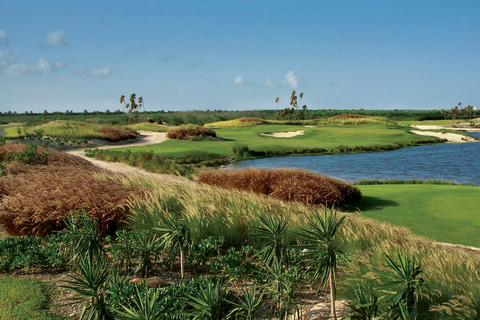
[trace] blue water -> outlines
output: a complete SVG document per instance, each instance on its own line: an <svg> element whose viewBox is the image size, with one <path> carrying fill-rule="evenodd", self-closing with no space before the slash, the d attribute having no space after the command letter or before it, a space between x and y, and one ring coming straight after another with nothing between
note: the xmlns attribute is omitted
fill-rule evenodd
<svg viewBox="0 0 480 320"><path fill-rule="evenodd" d="M232 168L281 168L304 169L330 176L347 181L357 181L365 179L376 179L380 180L391 179L417 179L426 180L433 179L453 181L457 183L480 185L480 143L449 143L444 144L421 146L393 151L370 153L310 156L280 157L241 161L229 167ZM480 138L480 133L468 133Z"/></svg>

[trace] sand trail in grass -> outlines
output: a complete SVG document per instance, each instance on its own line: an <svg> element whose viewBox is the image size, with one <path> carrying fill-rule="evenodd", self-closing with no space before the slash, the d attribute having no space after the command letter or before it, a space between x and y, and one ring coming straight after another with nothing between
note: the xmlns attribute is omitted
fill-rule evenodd
<svg viewBox="0 0 480 320"><path fill-rule="evenodd" d="M183 183L194 183L191 181L182 177L172 175L152 173L146 171L142 168L131 166L125 163L117 162L111 162L100 160L93 158L86 157L84 149L75 149L66 151L64 152L81 157L87 160L98 167L117 173L130 174L139 174L152 177L156 179L164 180L167 179L174 182ZM98 149L110 149L128 146L129 147L150 145L160 143L166 140L166 132L156 132L138 131L142 136L138 142L127 144L129 145L117 145L99 146Z"/></svg>

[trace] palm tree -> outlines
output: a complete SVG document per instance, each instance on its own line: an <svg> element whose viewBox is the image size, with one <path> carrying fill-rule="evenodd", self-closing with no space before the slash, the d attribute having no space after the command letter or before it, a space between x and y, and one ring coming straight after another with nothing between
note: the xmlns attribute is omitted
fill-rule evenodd
<svg viewBox="0 0 480 320"><path fill-rule="evenodd" d="M184 257L185 249L190 241L190 231L188 227L180 222L176 218L172 218L166 222L167 227L163 228L154 228L154 230L160 231L162 234L160 238L162 246L165 248L169 248L175 251L178 250L180 251L181 278L184 279Z"/></svg>
<svg viewBox="0 0 480 320"><path fill-rule="evenodd" d="M323 287L329 283L331 300L331 314L332 318L337 319L335 307L336 291L336 281L335 281L337 265L337 254L341 253L340 244L335 236L339 228L346 216L337 219L336 213L334 209L328 210L325 206L323 216L317 211L313 219L308 221L305 228L302 228L302 234L307 242L306 248L308 249L307 255L313 263L315 270L314 277Z"/></svg>

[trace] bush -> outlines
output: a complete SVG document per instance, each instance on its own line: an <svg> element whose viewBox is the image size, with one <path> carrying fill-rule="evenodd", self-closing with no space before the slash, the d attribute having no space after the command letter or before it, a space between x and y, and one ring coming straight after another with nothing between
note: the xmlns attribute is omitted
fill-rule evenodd
<svg viewBox="0 0 480 320"><path fill-rule="evenodd" d="M133 132L128 130L109 127L105 127L99 131L104 137L104 139L108 141L115 142L136 138L136 133Z"/></svg>
<svg viewBox="0 0 480 320"><path fill-rule="evenodd" d="M211 137L216 137L216 133L212 130L198 125L187 124L189 125L182 125L176 128L173 128L167 131L167 138L172 139L184 139L188 137L193 137L197 136L204 137L208 136Z"/></svg>
<svg viewBox="0 0 480 320"><path fill-rule="evenodd" d="M267 196L285 201L295 201L307 204L339 206L349 203L355 203L359 202L361 195L360 191L354 187L349 183L329 177L303 170L283 169L251 169L209 171L201 172L197 178L198 182L216 186L228 189L236 189L263 194Z"/></svg>

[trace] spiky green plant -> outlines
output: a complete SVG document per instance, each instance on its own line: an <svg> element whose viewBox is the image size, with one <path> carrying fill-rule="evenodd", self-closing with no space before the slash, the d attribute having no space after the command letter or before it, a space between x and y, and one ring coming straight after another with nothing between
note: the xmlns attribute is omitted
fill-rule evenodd
<svg viewBox="0 0 480 320"><path fill-rule="evenodd" d="M423 272L421 263L417 263L416 255L411 256L408 252L404 254L398 252L398 262L394 261L392 257L386 254L387 261L387 265L392 272L391 273L379 272L383 277L386 282L381 288L383 292L390 296L392 304L399 307L401 303L405 304L408 309L409 315L413 312L420 297L421 290L425 280L420 276Z"/></svg>
<svg viewBox="0 0 480 320"><path fill-rule="evenodd" d="M259 251L258 256L263 260L266 265L271 265L274 259L281 263L283 259L283 251L286 245L286 238L291 228L287 227L288 219L282 219L270 214L269 216L260 216L259 218L262 225L254 227L255 233L259 240L263 244L263 248Z"/></svg>
<svg viewBox="0 0 480 320"><path fill-rule="evenodd" d="M92 320L101 320L114 319L109 315L106 300L108 292L108 288L106 284L111 275L111 271L106 260L101 256L94 255L91 251L87 251L87 255L80 255L76 261L76 266L77 270L70 276L71 280L65 282L68 284L64 287L72 290L80 296L71 300L74 302L86 302L80 315L79 319Z"/></svg>
<svg viewBox="0 0 480 320"><path fill-rule="evenodd" d="M378 318L376 317L380 314L379 307L378 298L373 292L373 288L369 283L359 282L354 290L354 295L351 302L347 305L351 309L350 314L351 314L350 319L357 320L373 320Z"/></svg>
<svg viewBox="0 0 480 320"><path fill-rule="evenodd" d="M232 303L236 308L232 309L229 315L229 318L236 319L240 319L251 320L255 319L254 314L262 305L265 292L264 290L260 290L257 297L257 287L254 285L250 291L246 287L242 287L242 297L238 297L239 303Z"/></svg>
<svg viewBox="0 0 480 320"><path fill-rule="evenodd" d="M307 257L311 261L311 265L314 269L314 279L319 281L322 286L329 284L330 288L331 306L331 316L336 320L337 318L335 307L336 291L337 254L341 252L340 242L336 236L337 231L344 220L346 216L337 219L336 213L333 208L328 210L325 206L323 216L317 211L313 219L308 221L301 233L306 241Z"/></svg>
<svg viewBox="0 0 480 320"><path fill-rule="evenodd" d="M88 254L92 256L99 256L104 254L103 237L102 239L98 222L90 216L82 209L82 213L70 216L65 220L66 228L60 231L59 233L66 247L70 249L72 260L75 260L79 257Z"/></svg>
<svg viewBox="0 0 480 320"><path fill-rule="evenodd" d="M180 254L181 278L184 279L184 261L185 249L190 241L190 229L183 223L173 216L172 218L166 221L166 226L162 228L156 228L154 229L161 233L160 239L162 246L167 249L167 248L175 252L178 250Z"/></svg>
<svg viewBox="0 0 480 320"><path fill-rule="evenodd" d="M184 313L189 316L191 316L193 320L200 319L206 319L215 320L221 319L221 317L224 313L225 304L228 296L228 292L222 285L221 280L215 280L211 277L207 277L202 287L197 291L191 294L186 294L186 303L194 308Z"/></svg>
<svg viewBox="0 0 480 320"><path fill-rule="evenodd" d="M114 309L115 319L126 320L160 320L168 318L168 312L169 304L165 301L165 297L160 297L158 289L150 289L145 281L140 286L136 286L134 294L131 298L132 300L132 306L119 305L123 308L120 310Z"/></svg>

